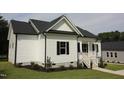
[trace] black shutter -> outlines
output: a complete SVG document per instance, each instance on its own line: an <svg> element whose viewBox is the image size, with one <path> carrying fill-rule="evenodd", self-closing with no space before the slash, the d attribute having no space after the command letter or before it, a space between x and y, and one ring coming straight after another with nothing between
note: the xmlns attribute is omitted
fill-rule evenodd
<svg viewBox="0 0 124 93"><path fill-rule="evenodd" d="M88 44L86 44L86 51L88 54Z"/></svg>
<svg viewBox="0 0 124 93"><path fill-rule="evenodd" d="M92 44L92 51L95 51L95 46L96 45Z"/></svg>
<svg viewBox="0 0 124 93"><path fill-rule="evenodd" d="M97 49L96 51L99 52L98 45L96 45Z"/></svg>
<svg viewBox="0 0 124 93"><path fill-rule="evenodd" d="M57 55L60 55L60 51L59 46L60 42L57 41Z"/></svg>
<svg viewBox="0 0 124 93"><path fill-rule="evenodd" d="M69 42L67 42L67 54L69 54Z"/></svg>
<svg viewBox="0 0 124 93"><path fill-rule="evenodd" d="M80 52L80 43L78 43L78 52Z"/></svg>

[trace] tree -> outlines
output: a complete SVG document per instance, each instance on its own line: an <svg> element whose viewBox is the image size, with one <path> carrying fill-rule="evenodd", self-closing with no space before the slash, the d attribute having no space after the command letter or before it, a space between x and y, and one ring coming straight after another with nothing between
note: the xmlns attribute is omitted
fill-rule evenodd
<svg viewBox="0 0 124 93"><path fill-rule="evenodd" d="M122 41L124 41L124 32L121 32L120 39Z"/></svg>
<svg viewBox="0 0 124 93"><path fill-rule="evenodd" d="M8 51L8 42L7 38L8 32L8 21L3 18L3 16L0 16L0 55L6 55L7 57Z"/></svg>
<svg viewBox="0 0 124 93"><path fill-rule="evenodd" d="M117 30L115 31L107 32L99 33L98 36L99 39L103 41L102 42L116 41L124 41L124 32L120 32Z"/></svg>

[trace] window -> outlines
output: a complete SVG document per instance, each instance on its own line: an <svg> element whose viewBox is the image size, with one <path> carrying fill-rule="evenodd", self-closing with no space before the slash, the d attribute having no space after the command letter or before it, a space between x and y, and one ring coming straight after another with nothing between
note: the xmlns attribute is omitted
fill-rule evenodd
<svg viewBox="0 0 124 93"><path fill-rule="evenodd" d="M88 52L88 44L82 44L82 52Z"/></svg>
<svg viewBox="0 0 124 93"><path fill-rule="evenodd" d="M95 46L96 45L92 44L92 51L95 51Z"/></svg>
<svg viewBox="0 0 124 93"><path fill-rule="evenodd" d="M107 52L107 57L109 57L109 52Z"/></svg>
<svg viewBox="0 0 124 93"><path fill-rule="evenodd" d="M115 56L117 59L117 53L115 51Z"/></svg>
<svg viewBox="0 0 124 93"><path fill-rule="evenodd" d="M57 55L64 54L69 54L69 42L59 42L58 40L57 45Z"/></svg>
<svg viewBox="0 0 124 93"><path fill-rule="evenodd" d="M78 43L78 52L80 52L80 43Z"/></svg>
<svg viewBox="0 0 124 93"><path fill-rule="evenodd" d="M113 57L113 53L111 51L111 57Z"/></svg>

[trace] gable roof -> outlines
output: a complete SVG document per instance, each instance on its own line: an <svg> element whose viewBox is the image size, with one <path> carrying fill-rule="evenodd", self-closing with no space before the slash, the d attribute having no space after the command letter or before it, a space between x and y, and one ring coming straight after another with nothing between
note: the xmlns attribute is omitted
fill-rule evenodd
<svg viewBox="0 0 124 93"><path fill-rule="evenodd" d="M30 24L25 22L13 20L11 20L12 28L13 28L14 34L27 34L36 35L37 33Z"/></svg>
<svg viewBox="0 0 124 93"><path fill-rule="evenodd" d="M31 23L32 21L33 23L37 28L40 32L41 33L45 32L45 31L53 25L59 20L63 17L61 16L57 18L52 21L51 22L38 20L34 19L30 19Z"/></svg>
<svg viewBox="0 0 124 93"><path fill-rule="evenodd" d="M105 51L124 51L124 41L116 41L114 42L105 42L101 44L102 50Z"/></svg>
<svg viewBox="0 0 124 93"><path fill-rule="evenodd" d="M27 34L38 34L46 32L48 29L58 22L61 18L65 17L65 18L67 17L63 15L59 17L51 21L52 22L38 20L34 19L30 19L29 23L31 21L39 31L39 33L35 31L31 25L31 24L24 22L17 21L13 20L11 21L14 29L14 33L17 34L22 34L20 33ZM95 38L96 38L96 36L88 31L81 28L77 26L74 27L80 32L80 35L81 33L84 37Z"/></svg>
<svg viewBox="0 0 124 93"><path fill-rule="evenodd" d="M36 20L34 19L30 19L31 23L32 21L33 23L40 32L40 33L44 33L42 32L46 31L47 27L48 29L49 22L45 21Z"/></svg>
<svg viewBox="0 0 124 93"><path fill-rule="evenodd" d="M60 20L63 16L63 15L59 17L50 22L46 21L42 21L33 19L30 19L38 29L41 33L44 32L53 25ZM88 31L81 28L77 26L75 27L85 36L83 37L96 38L97 36L93 34ZM41 25L42 25L42 26L41 27Z"/></svg>

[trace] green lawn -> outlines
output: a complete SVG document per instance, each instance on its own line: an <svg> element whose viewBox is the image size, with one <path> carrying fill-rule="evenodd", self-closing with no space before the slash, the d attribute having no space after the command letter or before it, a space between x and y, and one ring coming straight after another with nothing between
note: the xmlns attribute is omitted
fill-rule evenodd
<svg viewBox="0 0 124 93"><path fill-rule="evenodd" d="M25 78L30 79L84 79L82 78L87 79L107 79L105 78L110 79L108 78L112 79L116 78L120 79L124 79L124 77L122 76L115 75L107 73L105 73L93 70L88 69L84 69L76 70L78 69L73 70L69 70L54 72L46 72L36 71L24 68L20 68L14 67L15 66L10 63L6 62L0 62L0 72L1 70L3 71L7 74L7 78L12 79L27 79Z"/></svg>
<svg viewBox="0 0 124 93"><path fill-rule="evenodd" d="M106 67L108 69L116 71L119 70L124 70L124 65L118 64L111 64L113 63L109 64L109 62Z"/></svg>

